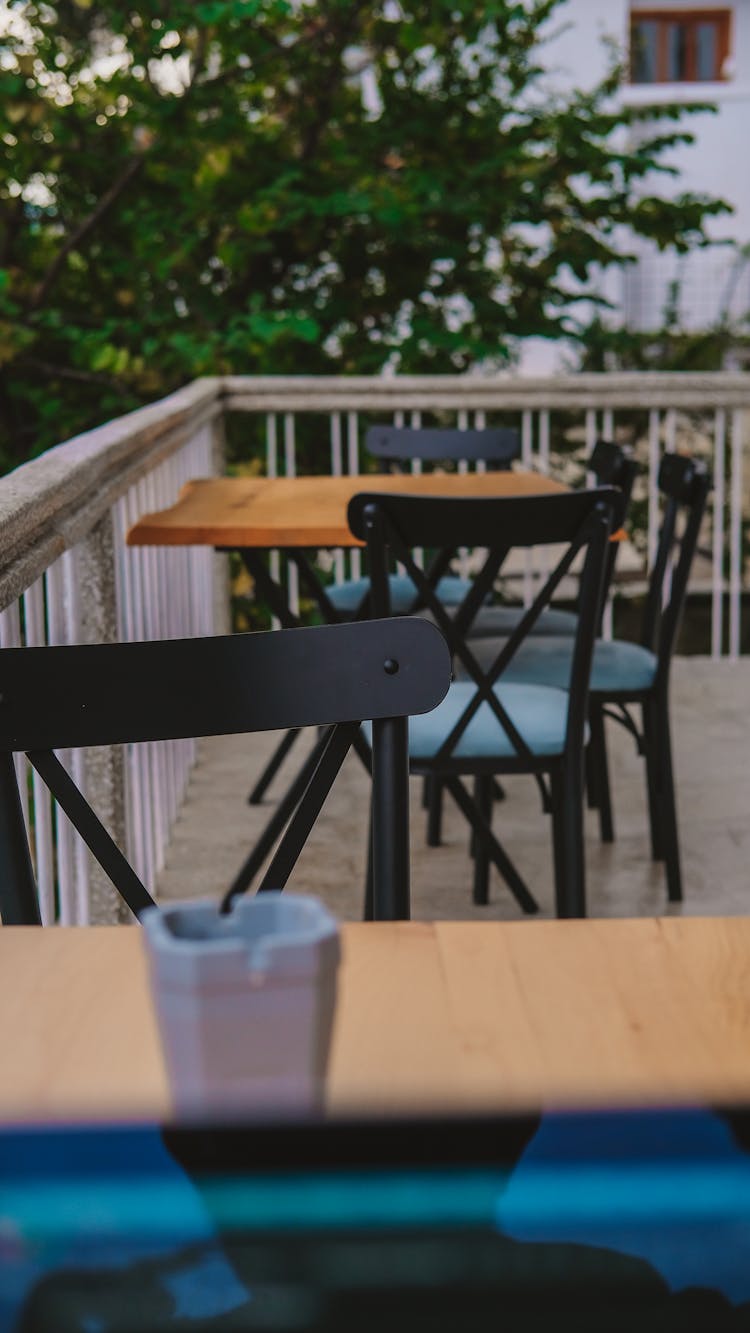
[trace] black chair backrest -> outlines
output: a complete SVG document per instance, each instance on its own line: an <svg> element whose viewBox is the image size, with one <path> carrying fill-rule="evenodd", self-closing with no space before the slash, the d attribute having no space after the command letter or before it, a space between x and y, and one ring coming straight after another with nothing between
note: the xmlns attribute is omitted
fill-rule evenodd
<svg viewBox="0 0 750 1333"><path fill-rule="evenodd" d="M371 604L373 615L385 614L389 605L388 558L399 559L414 584L417 603L426 607L444 634L454 657L458 657L479 690L441 748L437 761L448 759L483 700L489 703L520 758L534 759L492 691L580 551L586 552L580 579L580 604L570 681L566 744L577 752L582 743L591 659L601 601L605 563L610 531L620 523L623 497L614 487L579 492L507 498L458 499L361 493L351 500L348 513L352 533L367 543L370 562ZM499 651L489 671L481 668L466 640L475 619L511 548L565 544L566 550ZM412 548L440 545L444 553L468 545L487 549L485 562L460 607L449 615L440 602L426 572L413 561Z"/></svg>
<svg viewBox="0 0 750 1333"><path fill-rule="evenodd" d="M702 461L674 453L663 455L658 476L658 489L664 500L662 521L646 601L640 642L658 655L657 675L663 682L667 675L685 602L688 580L712 483L711 475Z"/></svg>
<svg viewBox="0 0 750 1333"><path fill-rule="evenodd" d="M587 467L595 476L597 486L617 486L621 492L623 499L623 508L621 522L624 522L630 505L634 484L641 468L628 449L611 441L600 439L596 444L588 460ZM616 541L609 544L605 572L605 599L611 584L620 547L620 543Z"/></svg>
<svg viewBox="0 0 750 1333"><path fill-rule="evenodd" d="M587 462L587 468L595 474L598 485L616 486L626 494L629 500L634 481L638 474L639 466L628 449L611 441L600 439L596 443Z"/></svg>
<svg viewBox="0 0 750 1333"><path fill-rule="evenodd" d="M508 470L512 461L520 456L521 449L519 432L510 428L485 428L463 429L400 427L389 425L374 425L367 430L365 444L369 453L380 460L385 470L391 462L404 463L413 459L436 462L451 461L485 461L496 470Z"/></svg>
<svg viewBox="0 0 750 1333"><path fill-rule="evenodd" d="M384 621L218 637L143 643L5 649L0 652L0 919L6 924L38 921L38 907L12 755L23 750L136 916L153 901L53 752L57 749L313 726L332 726L332 766L322 799L308 801L306 818L310 828L363 720L371 720L382 738L393 720L434 708L449 688L450 664L447 649L435 627L415 619L395 618Z"/></svg>

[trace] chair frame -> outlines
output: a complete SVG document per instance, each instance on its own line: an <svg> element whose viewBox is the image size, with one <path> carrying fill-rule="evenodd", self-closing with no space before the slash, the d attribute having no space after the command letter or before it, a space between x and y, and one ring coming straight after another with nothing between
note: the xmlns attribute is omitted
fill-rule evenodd
<svg viewBox="0 0 750 1333"><path fill-rule="evenodd" d="M365 438L365 447L368 453L379 461L383 471L389 471L391 464L414 460L434 462L454 461L485 462L491 469L508 470L513 461L522 455L519 431L509 427L455 428L411 427L380 424L368 428Z"/></svg>
<svg viewBox="0 0 750 1333"><path fill-rule="evenodd" d="M350 746L359 742L361 721L372 720L373 833L372 843L377 915L387 920L409 916L407 715L434 708L448 692L450 664L447 649L437 629L416 619L395 618L385 621L210 638L141 643L4 649L0 653L0 918L4 924L40 924L40 908L12 755L24 751L136 918L154 901L53 751L60 749L311 726L324 728L288 813L291 817L258 891L284 887ZM221 904L224 910L245 886L234 883Z"/></svg>
<svg viewBox="0 0 750 1333"><path fill-rule="evenodd" d="M486 462L491 469L506 470L521 451L519 432L511 428L477 428L455 429L407 427L379 424L368 428L365 438L365 449L380 462L380 471L386 473L393 470L393 466L413 460L438 462L462 460ZM319 581L306 555L296 549L290 554L299 571L300 576L328 623L346 623L371 617L368 594L364 594L361 604L354 614L347 616L337 610ZM249 573L283 625L292 619L284 597L266 569L257 551L244 550L241 555ZM256 781L248 796L248 804L259 805L300 733L298 729L284 736ZM435 587L448 570L451 556L438 550L430 563L429 578ZM421 604L416 596L411 612L418 610Z"/></svg>
<svg viewBox="0 0 750 1333"><path fill-rule="evenodd" d="M496 773L532 773L540 785L545 808L552 813L556 906L559 917L586 915L582 822L583 762L589 672L602 595L605 560L610 533L621 509L621 494L612 488L564 494L496 499L454 499L361 493L349 503L349 521L353 534L368 544L372 612L385 615L389 605L388 558L400 560L455 656L460 659L477 689L473 698L432 759L410 759L410 772L441 781L469 822L475 837L475 901L486 901L486 887L478 896L476 867L494 863L525 912L536 911L537 904L491 829L484 800ZM572 665L565 742L560 755L534 755L492 690L580 551L586 551L581 578L581 606ZM471 625L511 548L563 542L569 546L487 671L481 668L467 641ZM425 573L413 560L412 549L440 543L448 551L467 544L488 549L485 563L456 614L448 616ZM456 756L455 747L481 704L488 703L516 753L513 757L471 758ZM462 775L475 777L474 801L460 780Z"/></svg>
<svg viewBox="0 0 750 1333"><path fill-rule="evenodd" d="M645 758L652 859L665 862L668 898L671 903L683 900L669 714L669 685L671 662L686 598L689 576L712 483L708 469L698 460L671 453L663 456L657 484L666 501L644 612L640 638L641 645L657 656L655 679L648 689L591 690L591 803L598 807L601 838L607 843L615 840L607 758L604 719L614 720L634 737L639 753ZM627 705L641 705L642 725L640 730ZM682 510L685 520L683 533L678 535L678 521ZM680 549L670 575L670 565L676 545ZM663 596L666 583L670 588L665 602Z"/></svg>
<svg viewBox="0 0 750 1333"><path fill-rule="evenodd" d="M622 495L623 510L622 517L624 521L629 506L634 484L640 470L640 466L628 449L611 441L600 439L596 443L586 463L587 471L594 474L597 486L613 486L618 488ZM620 547L620 542L611 542L607 555L602 612L603 617L607 597L613 578ZM478 617L472 629L471 638L493 637L498 633L497 629L482 622L492 620L492 607L487 607ZM538 627L538 632L550 633L550 631ZM515 606L511 609L523 609Z"/></svg>

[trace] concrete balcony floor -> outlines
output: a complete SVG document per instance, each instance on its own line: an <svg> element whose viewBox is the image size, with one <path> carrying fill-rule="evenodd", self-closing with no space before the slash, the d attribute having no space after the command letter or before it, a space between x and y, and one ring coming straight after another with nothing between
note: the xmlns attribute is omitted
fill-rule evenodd
<svg viewBox="0 0 750 1333"><path fill-rule="evenodd" d="M742 914L750 910L750 658L734 663L693 657L676 660L673 671L672 720L685 895L684 904L668 906L662 866L650 862L643 762L622 727L607 725L617 842L601 846L594 812L588 812L586 830L589 915ZM186 801L176 826L167 866L157 887L161 899L216 895L227 885L270 814L277 796L304 752L300 739L262 807L248 807L245 797L277 737L264 735L209 739L202 743ZM368 811L368 779L357 757L349 755L288 887L317 894L343 919L361 918ZM517 919L521 913L501 879L492 871L490 906L476 909L471 902L471 869L465 820L447 799L442 847L433 850L424 846L424 819L420 804L421 784L413 779L411 797L412 916L417 919ZM544 916L554 914L550 820L541 813L536 785L531 778L503 779L508 798L496 807L493 827L537 898Z"/></svg>

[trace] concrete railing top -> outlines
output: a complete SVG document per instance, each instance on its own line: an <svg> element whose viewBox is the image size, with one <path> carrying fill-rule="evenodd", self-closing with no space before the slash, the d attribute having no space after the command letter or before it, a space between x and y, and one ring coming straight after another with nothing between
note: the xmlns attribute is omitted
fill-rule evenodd
<svg viewBox="0 0 750 1333"><path fill-rule="evenodd" d="M697 409L750 407L750 374L725 372L703 373L628 372L566 375L551 377L520 377L505 373L487 376L476 373L461 375L347 376L228 376L221 381L226 410L392 410L443 409L494 410L555 409L562 410L609 409Z"/></svg>
<svg viewBox="0 0 750 1333"><path fill-rule="evenodd" d="M138 477L186 441L203 424L222 413L220 380L207 378L194 382L157 403L143 407L65 442L0 478L0 607L15 599L64 551L83 539L112 505Z"/></svg>
<svg viewBox="0 0 750 1333"><path fill-rule="evenodd" d="M163 399L71 439L0 479L0 607L20 595L62 552L84 538L103 515L134 481L187 441L203 425L229 411L278 412L415 411L419 410L476 411L701 410L750 408L750 373L635 373L587 374L522 379L507 373L496 374L375 376L234 376L199 379Z"/></svg>

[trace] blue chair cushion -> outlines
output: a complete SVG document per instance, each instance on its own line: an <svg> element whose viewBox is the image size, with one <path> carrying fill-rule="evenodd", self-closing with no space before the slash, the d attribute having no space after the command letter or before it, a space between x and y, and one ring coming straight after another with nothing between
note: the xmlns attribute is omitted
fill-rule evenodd
<svg viewBox="0 0 750 1333"><path fill-rule="evenodd" d="M604 693L624 691L638 691L650 688L654 682L657 660L653 653L637 644L616 640L610 641L598 640L595 646L590 685L591 691ZM554 686L564 689L568 688L573 647L573 639L541 638L525 640L502 675L502 682L520 682L541 686ZM471 641L470 650L486 670L499 654L502 640L480 639ZM456 671L459 676L466 674L457 662Z"/></svg>
<svg viewBox="0 0 750 1333"><path fill-rule="evenodd" d="M494 690L514 725L532 752L537 755L557 755L563 751L567 721L568 697L564 690L531 685L503 684ZM446 697L438 707L429 713L409 718L409 752L411 760L428 760L434 757L475 693L475 686L470 681L452 683ZM518 753L487 703L483 703L458 742L452 757L467 760L491 758L510 759ZM363 723L366 738L371 742L371 724Z"/></svg>
<svg viewBox="0 0 750 1333"><path fill-rule="evenodd" d="M369 579L361 578L326 587L326 593L334 607L341 612L355 614L369 590ZM409 576L391 575L389 579L390 586L391 614L405 614L411 609L417 595L417 591ZM436 591L439 598L445 605L459 605L467 594L471 586L471 581L454 576L447 576L439 580Z"/></svg>
<svg viewBox="0 0 750 1333"><path fill-rule="evenodd" d="M510 635L521 620L524 613L524 607L508 606L490 606L480 610L471 627L471 638L506 637ZM570 611L550 608L542 612L530 633L534 636L574 636L577 628L577 615Z"/></svg>

